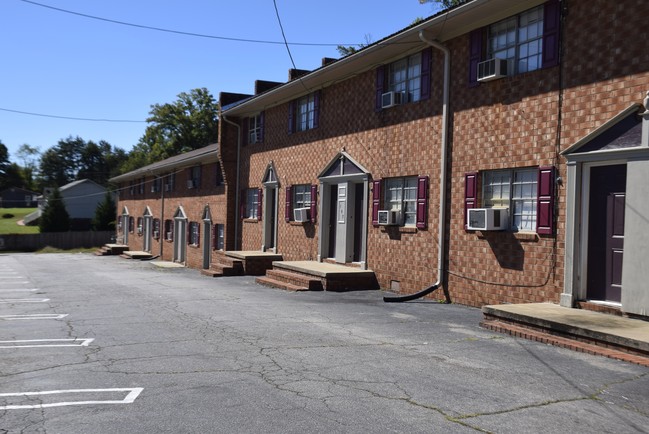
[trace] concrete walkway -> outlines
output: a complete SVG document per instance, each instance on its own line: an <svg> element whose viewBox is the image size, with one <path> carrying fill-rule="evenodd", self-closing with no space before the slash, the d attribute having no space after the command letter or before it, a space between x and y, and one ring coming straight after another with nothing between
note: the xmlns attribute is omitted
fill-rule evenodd
<svg viewBox="0 0 649 434"><path fill-rule="evenodd" d="M641 320L595 312L581 309L568 308L549 303L530 303L483 306L482 310L485 317L484 326L492 329L557 345L599 354L620 359L618 352L632 353L633 360L625 359L649 367L649 322ZM520 331L520 327L551 334L552 338L548 337L540 339L535 333L525 337L525 332ZM573 345L563 345L563 338L572 339ZM643 360L633 356L641 356Z"/></svg>

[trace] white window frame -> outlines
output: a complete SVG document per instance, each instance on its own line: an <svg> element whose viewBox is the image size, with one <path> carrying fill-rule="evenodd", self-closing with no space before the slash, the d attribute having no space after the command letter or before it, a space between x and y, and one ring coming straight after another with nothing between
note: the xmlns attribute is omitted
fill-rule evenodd
<svg viewBox="0 0 649 434"><path fill-rule="evenodd" d="M310 208L311 204L311 184L301 184L297 185L292 185L292 201L293 209L304 208Z"/></svg>
<svg viewBox="0 0 649 434"><path fill-rule="evenodd" d="M215 250L224 250L224 226L226 225L220 224L216 224L214 228L216 232L216 246L214 246Z"/></svg>
<svg viewBox="0 0 649 434"><path fill-rule="evenodd" d="M250 144L261 143L261 138L262 120L261 113L260 113L253 116L249 117L248 124L248 143Z"/></svg>
<svg viewBox="0 0 649 434"><path fill-rule="evenodd" d="M416 227L417 219L417 200L418 176L408 176L410 177L388 178L384 180L384 205L387 210L401 212L401 222L398 223L402 226Z"/></svg>
<svg viewBox="0 0 649 434"><path fill-rule="evenodd" d="M259 192L259 188L247 188L246 191L246 201L245 214L244 219L258 219Z"/></svg>
<svg viewBox="0 0 649 434"><path fill-rule="evenodd" d="M509 209L509 229L518 232L535 232L537 219L538 183L538 168L523 168L519 169L483 171L482 188L483 203L485 208L498 207L505 207Z"/></svg>
<svg viewBox="0 0 649 434"><path fill-rule="evenodd" d="M388 68L388 90L392 92L401 93L406 96L405 102L415 102L421 99L422 53L416 53L390 64Z"/></svg>
<svg viewBox="0 0 649 434"><path fill-rule="evenodd" d="M297 132L313 129L315 125L315 93L310 94L298 99L295 107L296 111L295 116L295 128Z"/></svg>
<svg viewBox="0 0 649 434"><path fill-rule="evenodd" d="M542 68L543 38L544 6L540 5L517 15L493 24L489 28L487 42L487 58L493 58L506 59L508 64L508 71L514 74L522 73L536 70Z"/></svg>
<svg viewBox="0 0 649 434"><path fill-rule="evenodd" d="M191 222L189 223L190 227L190 239L189 241L191 246L198 246L200 242L200 226L199 222Z"/></svg>

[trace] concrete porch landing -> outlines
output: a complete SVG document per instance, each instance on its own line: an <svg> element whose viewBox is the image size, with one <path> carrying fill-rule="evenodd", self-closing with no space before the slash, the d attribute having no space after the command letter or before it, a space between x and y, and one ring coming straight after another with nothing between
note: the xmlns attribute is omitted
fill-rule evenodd
<svg viewBox="0 0 649 434"><path fill-rule="evenodd" d="M125 251L120 255L122 258L131 259L148 259L154 257L151 253L143 251Z"/></svg>
<svg viewBox="0 0 649 434"><path fill-rule="evenodd" d="M567 348L578 351L596 354L649 367L649 322L645 321L580 309L562 307L551 303L529 303L485 306L482 308L484 319L481 326L491 330Z"/></svg>
<svg viewBox="0 0 649 434"><path fill-rule="evenodd" d="M366 270L335 264L313 261L274 261L271 269L267 271L265 276L256 278L257 283L267 286L296 291L304 290L321 291L337 291L379 289L374 272L370 270Z"/></svg>
<svg viewBox="0 0 649 434"><path fill-rule="evenodd" d="M201 270L201 274L212 277L243 275L253 275L258 276L263 275L266 271L272 267L273 261L282 260L282 255L258 250L256 251L237 251L215 252L209 269Z"/></svg>

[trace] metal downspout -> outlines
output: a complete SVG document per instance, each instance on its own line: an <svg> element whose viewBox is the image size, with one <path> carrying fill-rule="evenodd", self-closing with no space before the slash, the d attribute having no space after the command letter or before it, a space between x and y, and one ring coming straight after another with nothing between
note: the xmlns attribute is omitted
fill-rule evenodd
<svg viewBox="0 0 649 434"><path fill-rule="evenodd" d="M239 240L238 236L240 215L239 217L240 207L240 196L239 192L240 180L240 159L241 139L240 126L234 122L227 119L226 116L221 113L220 118L227 123L232 125L237 128L237 143L236 166L235 193L235 204L234 241L234 250L238 250L239 246Z"/></svg>
<svg viewBox="0 0 649 434"><path fill-rule="evenodd" d="M441 166L439 182L440 182L439 204L438 229L438 252L437 281L427 288L415 293L402 296L388 296L384 297L384 302L401 302L413 300L424 296L439 288L443 281L444 275L445 229L446 221L445 217L446 213L446 187L447 165L448 131L448 113L449 99L450 77L450 50L445 46L436 41L430 40L425 37L423 30L419 30L419 36L420 40L432 47L444 52L444 71L443 94L442 119L441 146L440 162Z"/></svg>

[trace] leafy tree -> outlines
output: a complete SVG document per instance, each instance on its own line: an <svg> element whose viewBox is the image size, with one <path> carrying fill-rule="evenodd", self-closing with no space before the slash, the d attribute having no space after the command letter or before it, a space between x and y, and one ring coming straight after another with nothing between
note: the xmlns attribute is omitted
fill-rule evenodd
<svg viewBox="0 0 649 434"><path fill-rule="evenodd" d="M0 189L4 189L4 188L9 186L8 183L8 176L7 171L10 164L8 148L0 141Z"/></svg>
<svg viewBox="0 0 649 434"><path fill-rule="evenodd" d="M36 190L37 188L35 181L37 174L37 164L40 157L40 151L37 147L33 147L26 143L20 146L16 154L18 158L22 163L21 170L22 177L25 183L24 187L31 190Z"/></svg>
<svg viewBox="0 0 649 434"><path fill-rule="evenodd" d="M430 3L436 3L444 7L444 8L448 8L459 5L469 0L419 0L420 5L421 4Z"/></svg>
<svg viewBox="0 0 649 434"><path fill-rule="evenodd" d="M365 34L365 42L354 46L348 46L338 45L336 48L340 56L344 57L355 53L361 49L371 44L371 39L372 39L370 34Z"/></svg>
<svg viewBox="0 0 649 434"><path fill-rule="evenodd" d="M102 202L98 204L92 224L94 230L101 231L113 230L115 227L116 206L111 192L107 192Z"/></svg>
<svg viewBox="0 0 649 434"><path fill-rule="evenodd" d="M59 189L55 188L51 195L47 199L47 203L39 220L40 233L51 232L67 232L70 227L70 219L61 195Z"/></svg>
<svg viewBox="0 0 649 434"><path fill-rule="evenodd" d="M172 103L151 105L150 117L146 120L149 124L140 140L129 155L128 159L122 167L122 171L127 171L189 151L203 147L217 141L218 135L218 103L206 88L196 88L187 93L180 93L177 100Z"/></svg>

